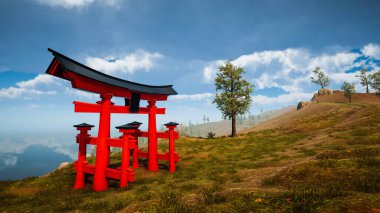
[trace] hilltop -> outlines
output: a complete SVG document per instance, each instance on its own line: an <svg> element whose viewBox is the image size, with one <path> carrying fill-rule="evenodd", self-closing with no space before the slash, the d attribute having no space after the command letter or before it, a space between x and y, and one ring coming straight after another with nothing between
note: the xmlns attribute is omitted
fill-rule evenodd
<svg viewBox="0 0 380 213"><path fill-rule="evenodd" d="M281 115L269 120L242 131L244 133L255 131L262 130L277 128L285 128L290 126L296 121L305 121L304 118L311 117L319 117L320 119L329 118L321 115L326 114L333 113L344 106L350 105L351 106L361 106L360 112L365 111L361 109L373 106L374 107L378 107L380 104L380 97L374 94L359 93L355 93L352 98L352 104L349 104L347 99L344 95L343 91L335 90L333 94L327 95L314 95L315 99L306 107L298 111L295 106L288 111L282 114ZM348 122L352 123L356 122L360 118L347 117L345 122L343 122L343 126ZM360 116L361 112L357 115ZM331 128L333 126L327 126Z"/></svg>
<svg viewBox="0 0 380 213"><path fill-rule="evenodd" d="M321 97L298 111L294 109L245 131L236 138L225 137L210 139L181 138L176 144L181 160L174 175L163 169L156 173L148 173L144 167L136 170L136 181L126 190L119 190L116 183L108 191L97 193L91 191L91 179L84 190L73 191L74 173L71 165L44 177L37 177L16 181L0 182L0 211L111 211L134 212L138 211L161 212L208 212L212 211L233 212L354 212L378 212L380 208L380 97L364 94L356 94L352 104L347 103L342 93L337 92L333 95ZM117 166L120 162L120 154L114 154L111 159L112 165ZM167 150L167 145L161 142L159 148L162 153Z"/></svg>

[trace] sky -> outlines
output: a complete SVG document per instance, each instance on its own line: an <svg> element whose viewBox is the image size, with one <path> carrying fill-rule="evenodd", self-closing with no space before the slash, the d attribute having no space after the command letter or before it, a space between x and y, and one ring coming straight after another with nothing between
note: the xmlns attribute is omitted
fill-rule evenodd
<svg viewBox="0 0 380 213"><path fill-rule="evenodd" d="M157 104L167 108L167 115L158 117L159 125L171 120L186 123L190 120L194 123L201 122L204 114L213 121L221 120L221 114L211 102L216 91L213 81L219 66L229 60L246 70L245 77L255 86L251 113L276 109L310 99L319 86L310 83L311 71L319 65L332 79L330 88L339 89L344 80L359 83L354 73L364 67L371 71L379 70L380 50L380 30L379 1L205 1L85 0L46 0L14 1L6 0L0 2L0 82L1 132L19 131L19 126L26 123L30 126L26 131L38 131L68 129L77 122L97 122L97 115L74 114L72 100L94 102L99 99L98 95L72 89L70 83L44 74L53 56L46 49L51 48L100 71L121 78L145 84L158 85L173 84L179 95L170 97L168 101ZM116 116L115 123L129 120L130 116ZM144 122L145 117L131 116ZM115 98L113 102L122 103L121 98ZM357 91L363 91L362 87L357 83Z"/></svg>
<svg viewBox="0 0 380 213"><path fill-rule="evenodd" d="M215 121L221 120L221 114L211 102L216 92L213 81L219 67L229 59L236 66L243 67L246 72L244 77L256 87L252 95L253 103L250 109L251 114L294 105L303 100L309 100L319 87L309 82L313 69L318 65L332 79L328 88L339 89L344 81L356 84L357 91L364 91L355 75L363 66L371 73L380 69L380 1L374 0L307 0L270 0L266 1L246 0L186 0L182 1L172 0L20 0L2 0L0 4L0 148L22 152L6 140L7 135L24 134L62 133L67 132L74 135L73 124L85 122L98 126L98 114L74 114L72 101L97 102L99 95L72 89L69 82L44 74L53 57L47 48L51 48L104 73L135 82L154 85L172 84L178 95L169 97L169 101L157 103L157 107L167 107L167 115L158 115L158 126L169 121L201 123L204 115ZM112 115L112 127L136 120L142 122L145 128L147 123L147 115ZM39 142L23 143L23 150ZM122 98L113 98L115 104L123 104ZM50 146L54 142L48 141L44 145Z"/></svg>

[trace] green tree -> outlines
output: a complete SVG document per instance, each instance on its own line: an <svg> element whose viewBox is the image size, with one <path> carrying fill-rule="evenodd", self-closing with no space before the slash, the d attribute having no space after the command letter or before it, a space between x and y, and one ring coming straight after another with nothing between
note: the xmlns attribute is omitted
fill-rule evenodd
<svg viewBox="0 0 380 213"><path fill-rule="evenodd" d="M377 95L380 95L380 70L378 70L378 71L370 75L369 76L369 77L371 81L371 87L375 90Z"/></svg>
<svg viewBox="0 0 380 213"><path fill-rule="evenodd" d="M313 70L314 76L311 77L311 82L321 86L322 89L329 85L330 81L330 80L326 74L319 68L321 67L317 67Z"/></svg>
<svg viewBox="0 0 380 213"><path fill-rule="evenodd" d="M249 109L252 101L251 96L252 91L253 93L253 86L246 80L242 76L245 72L243 68L232 65L229 60L225 65L219 67L219 70L215 79L215 84L217 93L213 101L216 105L218 109L222 112L224 119L232 119L232 130L231 137L237 137L236 128L236 116L242 114L246 113Z"/></svg>
<svg viewBox="0 0 380 213"><path fill-rule="evenodd" d="M348 98L350 103L351 103L352 99L352 96L355 92L355 87L353 83L351 84L350 84L345 81L342 86L341 88L344 92L344 95Z"/></svg>
<svg viewBox="0 0 380 213"><path fill-rule="evenodd" d="M364 67L360 72L360 74L358 74L355 76L360 78L360 82L363 87L366 87L366 93L370 93L369 89L369 85L371 85L371 80L370 75L367 74L367 71Z"/></svg>

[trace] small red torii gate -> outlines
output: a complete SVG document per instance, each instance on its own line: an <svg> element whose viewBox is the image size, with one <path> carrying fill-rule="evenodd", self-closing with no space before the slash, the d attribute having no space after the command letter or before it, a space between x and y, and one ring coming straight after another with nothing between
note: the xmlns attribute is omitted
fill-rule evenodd
<svg viewBox="0 0 380 213"><path fill-rule="evenodd" d="M108 189L108 178L120 180L120 187L123 188L127 186L129 182L134 182L134 171L130 167L130 151L133 151L132 164L132 168L139 168L138 158L148 158L148 171L158 171L158 160L164 160L169 161L169 172L175 172L175 162L179 162L179 156L175 151L174 140L178 138L178 133L174 131L175 127L179 124L171 122L164 125L169 129L165 132L157 132L156 125L156 114L165 114L165 108L156 108L156 101L165 101L169 95L176 95L177 93L172 87L172 85L160 86L154 86L141 84L113 77L97 71L59 53L49 48L49 50L55 56L47 69L46 73L70 81L73 88L100 94L101 100L95 103L89 103L74 101L74 111L80 113L99 113L100 117L97 137L92 137L87 133L94 126L85 123L74 125L80 132L77 136L77 143L79 144L78 159L74 164L74 167L77 172L74 189L84 188L85 182L85 174L94 174L93 191L102 191ZM116 127L123 134L118 138L110 138L111 113L121 113L148 114L148 131L140 131L138 127L142 124L137 121ZM122 163L121 167L115 169L109 168L110 147L118 147L122 149ZM86 144L96 145L96 154L95 165L91 165L86 162ZM169 153L163 154L157 153L157 138L167 138L169 141ZM148 137L148 152L141 151L138 147L138 137ZM111 98L115 96L125 98L125 106L118 106L111 102ZM147 107L140 107L140 100L145 100L149 103Z"/></svg>

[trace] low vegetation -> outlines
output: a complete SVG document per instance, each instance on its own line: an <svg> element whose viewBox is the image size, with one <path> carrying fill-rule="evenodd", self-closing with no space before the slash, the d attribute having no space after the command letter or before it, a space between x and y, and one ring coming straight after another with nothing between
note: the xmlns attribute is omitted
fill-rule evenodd
<svg viewBox="0 0 380 213"><path fill-rule="evenodd" d="M235 138L224 137L204 139L182 138L177 141L176 146L181 159L177 166L177 172L173 174L168 173L164 162L160 162L162 168L159 172L151 173L142 168L136 170L136 181L124 190L118 189L118 182L110 182L111 186L109 190L98 193L91 192L91 177L87 177L88 183L84 190L72 190L75 175L72 166L54 172L47 176L30 178L18 181L10 181L0 182L0 211L50 211L57 212L77 210L87 212L97 211L152 212L301 212L339 212L356 211L363 212L380 211L380 136L379 127L380 111L378 106L340 103L334 105L338 110L317 114L313 114L291 121L286 125L277 128L248 133ZM120 162L120 154L114 154L111 160L112 166L118 166ZM162 141L159 146L160 152L167 152L167 143ZM327 105L319 102L318 106ZM141 161L142 167L146 161Z"/></svg>

